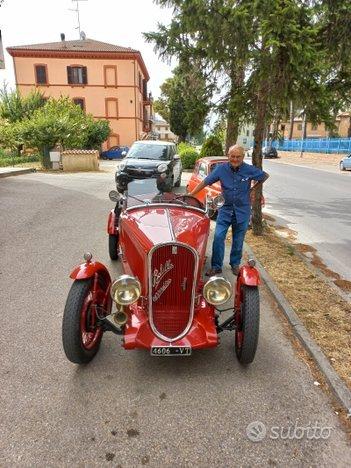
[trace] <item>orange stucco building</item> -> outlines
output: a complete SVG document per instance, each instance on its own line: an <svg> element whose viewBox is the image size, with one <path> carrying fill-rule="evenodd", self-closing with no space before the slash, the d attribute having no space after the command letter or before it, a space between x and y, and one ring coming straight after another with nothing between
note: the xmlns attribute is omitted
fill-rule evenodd
<svg viewBox="0 0 351 468"><path fill-rule="evenodd" d="M109 120L112 132L109 138L104 144L105 149L116 145L131 145L133 141L139 139L142 133L150 130L151 110L151 102L147 90L147 83L149 76L146 66L139 51L86 38L81 40L65 41L63 34L60 42L22 46L8 47L8 52L13 57L16 81L16 85L22 94L26 95L34 88L39 88L46 97L53 97L68 96L78 104L88 113L92 114L96 118Z"/></svg>

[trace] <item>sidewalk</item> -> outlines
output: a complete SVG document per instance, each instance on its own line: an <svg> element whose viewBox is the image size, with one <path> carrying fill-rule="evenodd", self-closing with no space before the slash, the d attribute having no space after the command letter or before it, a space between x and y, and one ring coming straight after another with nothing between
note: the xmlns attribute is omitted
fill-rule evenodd
<svg viewBox="0 0 351 468"><path fill-rule="evenodd" d="M29 173L36 172L36 170L32 168L23 168L7 166L8 167L0 167L0 178L3 177L7 177L17 175L25 174Z"/></svg>

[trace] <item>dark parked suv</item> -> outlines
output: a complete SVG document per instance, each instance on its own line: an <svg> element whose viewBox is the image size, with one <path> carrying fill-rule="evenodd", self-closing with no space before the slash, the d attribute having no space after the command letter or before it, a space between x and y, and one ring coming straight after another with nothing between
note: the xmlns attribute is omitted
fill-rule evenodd
<svg viewBox="0 0 351 468"><path fill-rule="evenodd" d="M144 141L138 141L134 142L125 157L118 166L115 176L117 190L122 193L125 191L129 182L136 179L155 178L159 177L164 180L164 185L167 191L171 191L173 186L180 187L182 171L182 166L180 158L176 153L176 145L170 142L146 140Z"/></svg>

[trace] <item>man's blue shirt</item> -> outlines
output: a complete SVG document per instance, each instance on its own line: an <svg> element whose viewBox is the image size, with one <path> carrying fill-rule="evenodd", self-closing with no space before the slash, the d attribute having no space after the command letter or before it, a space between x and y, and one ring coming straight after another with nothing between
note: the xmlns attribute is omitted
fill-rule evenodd
<svg viewBox="0 0 351 468"><path fill-rule="evenodd" d="M220 181L225 202L224 206L220 210L220 214L226 217L234 212L238 223L248 221L250 214L250 189L252 180L259 181L263 180L265 176L264 171L254 166L243 162L236 171L234 169L229 162L227 163L219 164L215 167L214 171L207 176L204 180L205 185L211 185L216 182Z"/></svg>

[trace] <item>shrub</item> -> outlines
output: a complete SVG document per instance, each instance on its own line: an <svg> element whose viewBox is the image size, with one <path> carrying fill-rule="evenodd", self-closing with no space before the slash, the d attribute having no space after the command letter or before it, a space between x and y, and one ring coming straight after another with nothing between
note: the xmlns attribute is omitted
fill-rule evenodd
<svg viewBox="0 0 351 468"><path fill-rule="evenodd" d="M205 141L201 149L200 156L200 157L211 156L223 156L223 151L222 144L220 140L217 136L213 135L210 135Z"/></svg>
<svg viewBox="0 0 351 468"><path fill-rule="evenodd" d="M178 152L182 162L183 169L192 169L194 166L196 161L199 157L199 155L195 149L191 147L188 148Z"/></svg>
<svg viewBox="0 0 351 468"><path fill-rule="evenodd" d="M31 162L35 162L40 161L40 155L38 154L32 154L34 155L26 156L20 156L20 157L13 155L8 155L4 158L1 154L0 161L0 167L13 166L19 164L21 164Z"/></svg>

